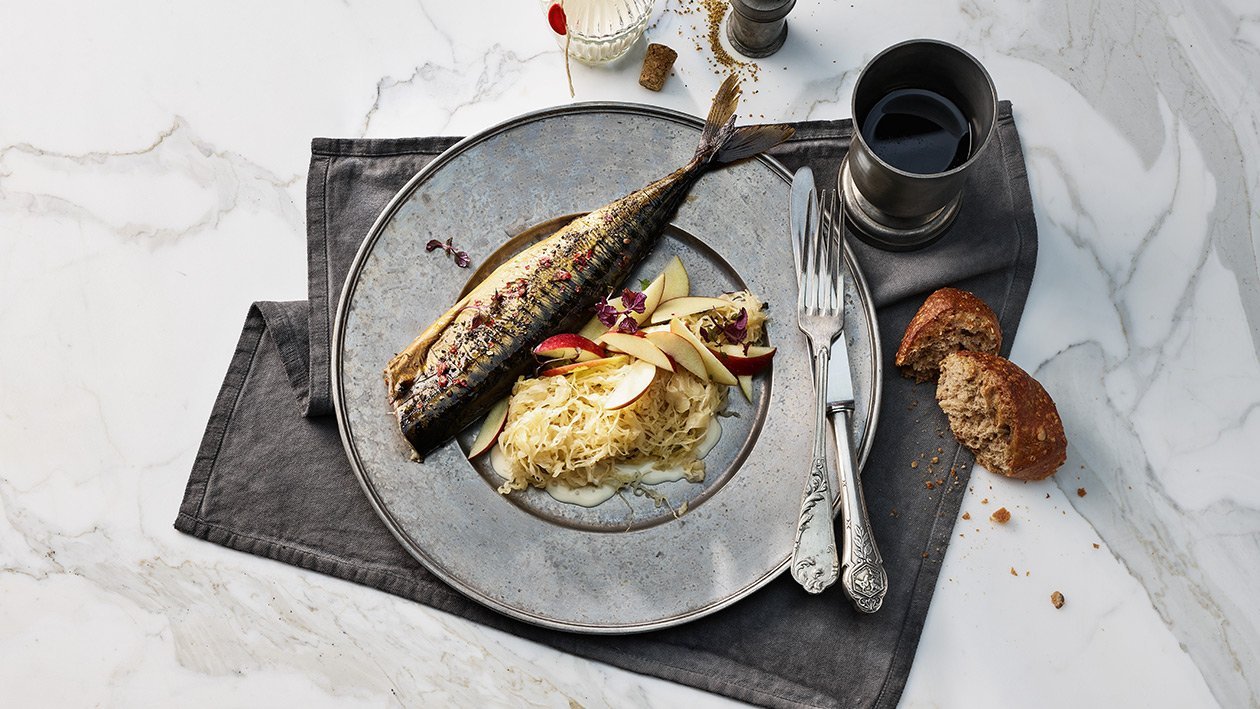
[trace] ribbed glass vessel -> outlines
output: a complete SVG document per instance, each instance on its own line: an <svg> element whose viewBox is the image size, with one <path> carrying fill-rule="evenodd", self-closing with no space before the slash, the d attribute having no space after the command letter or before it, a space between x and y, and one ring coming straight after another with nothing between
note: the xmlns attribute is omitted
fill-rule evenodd
<svg viewBox="0 0 1260 709"><path fill-rule="evenodd" d="M562 4L567 21L568 32L572 35L569 50L573 59L592 65L610 61L623 55L642 36L651 15L655 0L540 0L545 14L554 4ZM558 44L563 48L566 42L565 35L555 34Z"/></svg>

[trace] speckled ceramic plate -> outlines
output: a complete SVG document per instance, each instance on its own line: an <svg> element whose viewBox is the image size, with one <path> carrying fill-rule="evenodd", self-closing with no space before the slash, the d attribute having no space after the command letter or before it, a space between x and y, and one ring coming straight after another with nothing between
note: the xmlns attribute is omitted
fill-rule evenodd
<svg viewBox="0 0 1260 709"><path fill-rule="evenodd" d="M437 576L480 603L521 620L565 630L598 633L636 632L679 624L723 608L769 582L788 565L804 478L810 462L812 390L808 350L795 321L795 278L788 231L789 175L776 161L762 157L713 171L701 178L638 276L655 276L671 256L680 255L691 275L693 295L750 287L770 304L769 339L778 349L771 372L757 376L752 403L731 388L721 441L707 457L704 483L675 482L654 486L670 505L626 492L592 509L563 504L536 489L503 497L495 490L501 482L487 464L465 457L474 429L416 464L386 404L381 372L386 362L491 268L569 219L620 197L688 162L703 124L694 117L653 107L605 103L577 105L526 115L464 139L414 177L379 216L352 266L339 305L333 344L333 383L338 422L350 461L374 507L403 545ZM877 418L879 353L869 291L850 254L845 255L849 282L846 328L857 393L857 439L865 459ZM475 269L458 269L441 252L425 253L426 242L451 237L472 255ZM686 501L686 514L672 513Z"/></svg>

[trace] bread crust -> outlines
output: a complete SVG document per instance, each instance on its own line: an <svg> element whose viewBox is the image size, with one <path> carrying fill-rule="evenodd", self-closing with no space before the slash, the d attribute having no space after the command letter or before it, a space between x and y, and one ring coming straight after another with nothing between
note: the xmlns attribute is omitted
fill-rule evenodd
<svg viewBox="0 0 1260 709"><path fill-rule="evenodd" d="M972 293L951 287L944 287L930 294L907 326L894 360L905 376L921 381L929 381L935 376L925 376L913 370L911 364L918 353L930 346L933 338L938 337L949 324L965 318L973 321L975 330L992 340L993 346L985 351L995 354L1000 351L1002 337L998 319L990 307Z"/></svg>
<svg viewBox="0 0 1260 709"><path fill-rule="evenodd" d="M964 365L961 360L970 360L976 367L983 396L993 405L997 418L996 424L1009 426L1010 440L1005 461L978 460L985 467L1009 477L1024 480L1040 480L1050 476L1066 461L1066 438L1060 416L1052 399L1040 383L1017 365L997 355L967 351L951 353L941 363L942 370Z"/></svg>

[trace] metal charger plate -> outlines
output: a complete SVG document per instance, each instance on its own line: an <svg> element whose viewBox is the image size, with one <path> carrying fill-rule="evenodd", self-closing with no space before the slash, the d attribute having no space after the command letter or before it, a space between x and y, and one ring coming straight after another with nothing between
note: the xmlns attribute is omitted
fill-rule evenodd
<svg viewBox="0 0 1260 709"><path fill-rule="evenodd" d="M474 429L416 463L386 403L381 371L387 361L496 265L571 218L632 192L690 160L703 122L687 114L636 104L587 103L526 114L465 139L428 164L393 199L375 222L352 265L338 307L332 346L332 381L337 420L350 463L374 508L405 548L435 575L477 602L523 621L563 630L593 633L633 633L680 624L724 608L774 579L789 563L812 436L812 373L805 339L795 325L796 282L788 228L789 172L765 156L712 170L701 178L635 279L654 276L676 254L689 270L693 296L749 288L770 304L769 342L778 348L771 371L756 376L752 403L729 388L721 441L707 457L704 483L679 482L650 486L658 495L623 493L592 509L563 504L536 489L501 496L485 455L470 463L466 455ZM863 462L869 451L878 415L881 362L873 308L864 278L846 248L846 329L856 393L855 435ZM449 237L472 256L474 269L459 269L441 251L425 252L426 242Z"/></svg>

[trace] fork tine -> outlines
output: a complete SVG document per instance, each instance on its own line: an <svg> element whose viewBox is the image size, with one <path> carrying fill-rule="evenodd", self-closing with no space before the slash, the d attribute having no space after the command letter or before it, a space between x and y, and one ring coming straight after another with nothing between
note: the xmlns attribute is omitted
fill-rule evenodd
<svg viewBox="0 0 1260 709"><path fill-rule="evenodd" d="M843 306L841 300L843 271L842 267L843 259L843 238L844 218L837 193L833 191L831 195L832 207L832 221L831 240L833 252L833 256L830 262L831 268L831 277L829 281L831 285L831 309L832 314L839 312Z"/></svg>
<svg viewBox="0 0 1260 709"><path fill-rule="evenodd" d="M822 256L822 268L820 272L819 301L819 312L825 315L830 307L831 299L830 295L831 289L831 268L832 252L831 248L832 236L832 210L831 191L827 190L824 196L826 203L823 226L819 229L820 245Z"/></svg>
<svg viewBox="0 0 1260 709"><path fill-rule="evenodd" d="M814 287L812 293L811 312L815 314L820 313L825 304L824 291L826 287L827 254L826 247L826 240L823 229L820 225L813 247L814 258L813 271Z"/></svg>
<svg viewBox="0 0 1260 709"><path fill-rule="evenodd" d="M812 271L813 253L813 240L812 229L807 229L802 239L801 252L801 261L798 276L798 314L807 312L810 297L813 287L810 277Z"/></svg>

